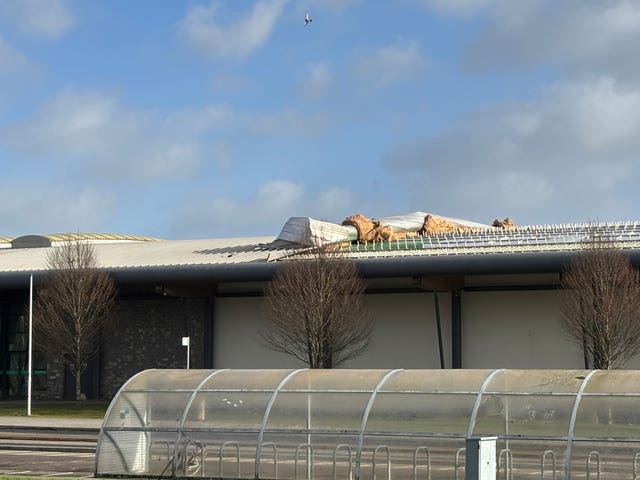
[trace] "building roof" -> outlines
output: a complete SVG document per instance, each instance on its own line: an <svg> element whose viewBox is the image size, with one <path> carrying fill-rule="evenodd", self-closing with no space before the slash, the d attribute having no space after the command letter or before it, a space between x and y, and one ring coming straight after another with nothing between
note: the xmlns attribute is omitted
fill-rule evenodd
<svg viewBox="0 0 640 480"><path fill-rule="evenodd" d="M557 271L595 236L614 241L617 247L628 252L634 262L640 261L640 222L531 226L517 227L504 230L492 229L414 237L404 239L363 244L353 243L342 244L343 253L355 260L364 276L398 276L451 273L549 272ZM264 280L270 278L278 262L305 251L305 247L271 237L188 240L170 240L97 243L94 247L99 265L108 270L120 281L156 281L163 278L190 280L231 281ZM54 246L37 248L0 248L0 285L13 284L30 273L46 272L47 253Z"/></svg>
<svg viewBox="0 0 640 480"><path fill-rule="evenodd" d="M462 255L466 254L571 251L582 250L598 239L609 242L621 249L640 249L640 222L618 222L616 223L543 225L515 227L506 229L490 228L470 231L416 236L382 242L352 243L344 248L350 256L361 257L373 254L377 256L397 256L409 251L413 255Z"/></svg>

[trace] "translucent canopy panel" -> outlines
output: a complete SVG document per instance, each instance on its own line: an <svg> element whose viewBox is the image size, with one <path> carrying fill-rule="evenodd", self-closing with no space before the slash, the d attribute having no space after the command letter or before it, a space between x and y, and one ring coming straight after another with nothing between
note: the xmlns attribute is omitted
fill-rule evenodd
<svg viewBox="0 0 640 480"><path fill-rule="evenodd" d="M500 478L545 478L568 479L573 477L636 478L640 459L640 371L511 370L300 370L147 370L131 378L114 397L103 421L96 453L95 476L303 479L391 479L464 478L466 440L480 437L497 437L496 458Z"/></svg>

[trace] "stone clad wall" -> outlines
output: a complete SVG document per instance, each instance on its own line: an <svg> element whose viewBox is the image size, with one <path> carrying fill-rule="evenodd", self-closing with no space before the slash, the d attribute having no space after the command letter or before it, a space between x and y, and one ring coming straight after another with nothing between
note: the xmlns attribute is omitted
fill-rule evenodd
<svg viewBox="0 0 640 480"><path fill-rule="evenodd" d="M34 374L32 381L32 398L36 400L61 400L64 396L64 388L65 368L58 359L49 359L46 364L46 375ZM24 378L26 396L26 377Z"/></svg>
<svg viewBox="0 0 640 480"><path fill-rule="evenodd" d="M101 369L100 396L104 398L112 398L124 382L140 371L151 368L186 368L186 347L182 346L181 337L190 336L190 368L203 368L203 329L207 308L207 299L128 298L120 299L114 314L116 318L116 326L105 338Z"/></svg>

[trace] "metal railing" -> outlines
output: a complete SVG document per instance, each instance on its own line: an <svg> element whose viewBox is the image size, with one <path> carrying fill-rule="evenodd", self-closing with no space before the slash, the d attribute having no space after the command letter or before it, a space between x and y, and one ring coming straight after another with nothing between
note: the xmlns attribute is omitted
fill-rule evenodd
<svg viewBox="0 0 640 480"><path fill-rule="evenodd" d="M596 469L596 476L597 480L600 480L601 475L600 458L600 454L596 451L591 451L588 455L586 461L586 476L587 480L591 478L592 463L592 459L595 459Z"/></svg>
<svg viewBox="0 0 640 480"><path fill-rule="evenodd" d="M307 457L306 459L307 465L307 479L312 480L314 477L314 447L309 443L304 443L297 446L295 451L294 470L294 476L295 480L299 479L298 478L298 468L300 452L306 449L307 453Z"/></svg>
<svg viewBox="0 0 640 480"><path fill-rule="evenodd" d="M373 480L376 480L377 474L377 455L379 451L383 451L386 453L387 471L387 480L391 480L391 456L389 447L386 445L378 445L374 450L372 462L373 470Z"/></svg>
<svg viewBox="0 0 640 480"><path fill-rule="evenodd" d="M504 480L512 480L513 460L511 449L507 449L503 449L499 452L497 466L497 474L496 478L499 480L501 477L501 472L504 471ZM503 461L504 457L504 470L502 469Z"/></svg>
<svg viewBox="0 0 640 480"><path fill-rule="evenodd" d="M427 480L431 480L431 454L429 448L425 446L420 446L415 449L413 457L413 480L418 480L418 456L420 452L424 451L426 455L427 462L426 464Z"/></svg>
<svg viewBox="0 0 640 480"><path fill-rule="evenodd" d="M455 480L460 480L459 474L460 468L460 459L463 453L464 454L466 455L466 448L459 448L456 452L455 456L454 471L454 476Z"/></svg>
<svg viewBox="0 0 640 480"><path fill-rule="evenodd" d="M557 473L556 464L556 456L554 450L547 450L542 453L540 465L541 471L541 480L545 480L546 466L546 461L547 457L551 457L552 473L552 480L556 480L556 471Z"/></svg>
<svg viewBox="0 0 640 480"><path fill-rule="evenodd" d="M348 463L348 479L352 480L353 476L352 451L351 446L346 444L340 444L335 447L333 455L333 479L337 480L337 458L339 450L346 450L348 455L347 459Z"/></svg>
<svg viewBox="0 0 640 480"><path fill-rule="evenodd" d="M210 477L213 458L217 460L217 478L241 478L241 453L242 445L236 441L226 441L218 445L208 445L200 440L191 438L179 449L178 464L183 475L188 476ZM325 471L320 476L325 479L330 467L332 479L354 480L354 446L347 444L338 444L322 456L327 459L318 464L317 454L318 444L302 443L296 446L293 461L293 472L294 480L315 480L318 465L324 465ZM417 446L413 451L396 453L397 464L395 463L393 450L386 444L373 446L370 466L372 471L366 475L373 480L391 480L394 475L393 468L399 468L398 473L405 469L411 469L411 479L416 480L431 480L433 453L427 445ZM556 480L558 476L558 465L556 451L548 449L543 451L539 457L539 479L544 480ZM280 467L291 461L291 457L282 459L277 445L272 442L264 442L261 449L271 452L271 456L263 455L262 462L272 464L273 468L263 477L278 480ZM165 440L150 441L147 451L149 460L166 461L168 466L172 464L174 447L172 442ZM512 480L514 476L514 461L512 449L506 448L498 451L496 480ZM602 454L596 450L592 450L584 457L585 465L584 475L587 480L600 480L602 476ZM454 479L460 480L464 479L466 447L456 449L453 465ZM632 480L639 480L640 452L636 452L632 458ZM306 471L303 476L300 472L303 464ZM529 467L524 467L529 469L529 475L535 474ZM224 469L234 464L233 470ZM442 463L442 456L438 455L438 460ZM400 477L408 478L406 472ZM164 476L165 469L158 476ZM150 470L150 475L157 475Z"/></svg>

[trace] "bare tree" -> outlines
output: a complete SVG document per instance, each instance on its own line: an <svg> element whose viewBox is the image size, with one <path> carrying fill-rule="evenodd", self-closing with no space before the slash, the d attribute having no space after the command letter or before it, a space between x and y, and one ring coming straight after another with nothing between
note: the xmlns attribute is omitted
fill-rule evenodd
<svg viewBox="0 0 640 480"><path fill-rule="evenodd" d="M572 340L582 347L585 357L585 367L589 369L589 358L594 369L620 369L624 363L640 351L640 274L630 263L628 258L611 242L594 238L587 246L587 250L578 254L563 273L561 280L561 300L562 326Z"/></svg>
<svg viewBox="0 0 640 480"><path fill-rule="evenodd" d="M47 264L50 271L38 292L34 304L33 316L34 324L34 341L39 349L49 358L59 359L75 378L75 400L81 399L81 374L86 368L89 360L99 352L102 334L109 325L112 318L109 314L115 301L116 291L113 281L107 273L97 268L95 252L91 244L77 240L70 240L57 247L53 247L47 255Z"/></svg>
<svg viewBox="0 0 640 480"><path fill-rule="evenodd" d="M262 341L268 348L292 356L310 368L333 368L359 355L368 348L372 332L372 322L363 305L364 285L353 262L341 256L334 247L322 247L314 250L304 257L286 261L281 264L272 280L265 289L264 311L268 326L262 333Z"/></svg>

